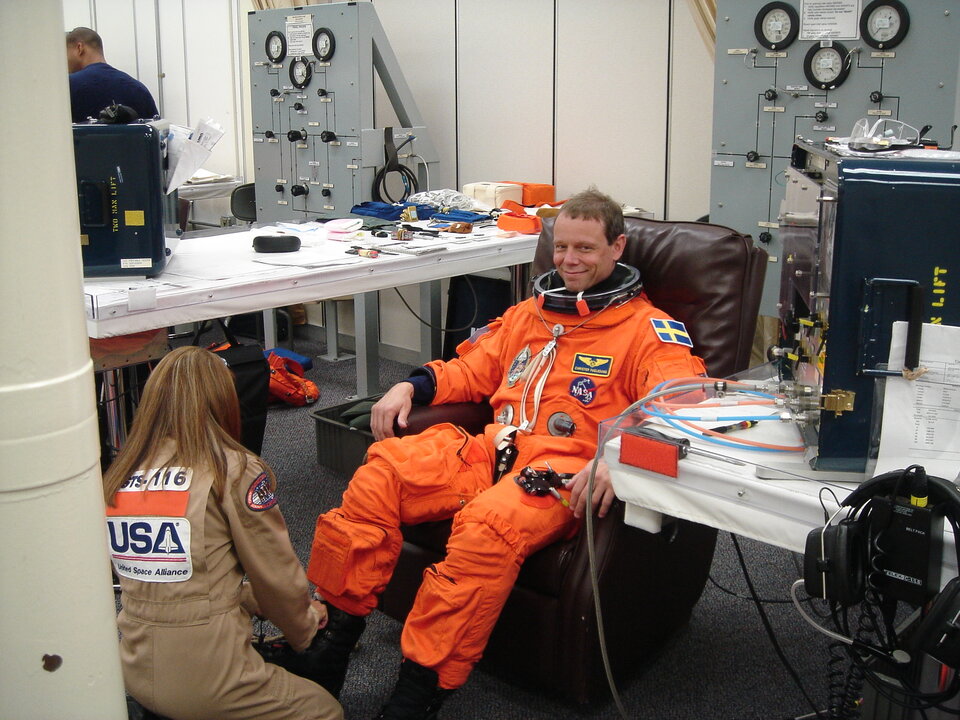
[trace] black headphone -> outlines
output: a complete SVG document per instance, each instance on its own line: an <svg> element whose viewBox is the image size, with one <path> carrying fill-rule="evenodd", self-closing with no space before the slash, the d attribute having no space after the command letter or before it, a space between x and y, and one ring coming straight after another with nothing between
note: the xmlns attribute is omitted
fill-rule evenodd
<svg viewBox="0 0 960 720"><path fill-rule="evenodd" d="M912 662L911 657L925 653L953 669L960 667L960 578L953 577L940 592L943 522L947 519L953 528L955 549L960 559L960 491L953 482L926 474L923 466L915 466L883 474L864 482L845 499L837 512L824 526L809 532L805 544L803 583L807 594L830 602L836 619L838 611L859 603L877 604L890 616L900 600L915 608L930 604L922 620L901 637L893 637L897 650L884 650L829 631L813 622L822 631L856 648L902 665ZM831 521L847 508L847 515L836 524Z"/></svg>
<svg viewBox="0 0 960 720"><path fill-rule="evenodd" d="M557 270L553 269L534 278L533 283L533 294L540 307L550 311L583 316L595 311L602 310L614 304L621 304L640 294L643 286L639 270L623 263L617 263L617 267L626 272L624 279L618 286L609 290L597 292L572 293L566 290L557 279ZM559 283L558 287L551 287Z"/></svg>

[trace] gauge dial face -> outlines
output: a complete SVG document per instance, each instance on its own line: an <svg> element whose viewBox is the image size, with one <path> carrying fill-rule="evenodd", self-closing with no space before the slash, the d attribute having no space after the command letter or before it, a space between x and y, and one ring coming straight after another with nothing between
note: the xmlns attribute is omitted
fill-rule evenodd
<svg viewBox="0 0 960 720"><path fill-rule="evenodd" d="M320 62L327 62L333 55L335 50L335 41L334 36L331 30L327 28L319 28L314 34L312 43L313 45L314 54Z"/></svg>
<svg viewBox="0 0 960 720"><path fill-rule="evenodd" d="M860 28L863 39L869 46L881 49L889 49L899 44L906 35L909 28L909 15L905 6L897 0L874 0L865 7L860 17Z"/></svg>
<svg viewBox="0 0 960 720"><path fill-rule="evenodd" d="M765 47L772 50L782 50L791 44L797 37L799 30L799 17L794 7L785 2L771 2L760 9L756 16L754 25L755 35L758 41Z"/></svg>
<svg viewBox="0 0 960 720"><path fill-rule="evenodd" d="M305 88L309 83L312 76L312 69L309 63L303 57L298 57L293 60L290 66L289 75L291 81L294 86L298 88Z"/></svg>
<svg viewBox="0 0 960 720"><path fill-rule="evenodd" d="M283 34L276 31L271 31L267 36L265 43L265 50L268 60L274 64L282 62L286 55L286 40Z"/></svg>
<svg viewBox="0 0 960 720"><path fill-rule="evenodd" d="M807 78L812 84L821 89L831 89L840 85L846 78L849 73L848 61L848 52L842 44L836 42L828 46L813 45L807 53L804 63L804 71Z"/></svg>

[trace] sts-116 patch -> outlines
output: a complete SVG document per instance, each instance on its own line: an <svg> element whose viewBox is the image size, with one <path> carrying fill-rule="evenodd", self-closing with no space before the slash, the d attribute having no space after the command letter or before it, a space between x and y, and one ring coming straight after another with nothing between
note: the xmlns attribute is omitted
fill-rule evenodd
<svg viewBox="0 0 960 720"><path fill-rule="evenodd" d="M655 319L651 318L651 323L659 339L663 342L683 345L689 347L693 348L693 343L683 323L675 320L665 319Z"/></svg>
<svg viewBox="0 0 960 720"><path fill-rule="evenodd" d="M595 355L584 353L576 353L574 357L571 371L576 374L603 377L609 377L611 373L612 369L613 360L612 356Z"/></svg>
<svg viewBox="0 0 960 720"><path fill-rule="evenodd" d="M111 516L107 518L111 558L114 568L118 575L146 582L182 582L192 577L192 561L190 544L191 528L189 520L183 517Z"/></svg>
<svg viewBox="0 0 960 720"><path fill-rule="evenodd" d="M261 473L251 484L246 494L246 504L249 509L258 512L265 511L277 505L277 500L273 489L271 488L269 476L265 473Z"/></svg>

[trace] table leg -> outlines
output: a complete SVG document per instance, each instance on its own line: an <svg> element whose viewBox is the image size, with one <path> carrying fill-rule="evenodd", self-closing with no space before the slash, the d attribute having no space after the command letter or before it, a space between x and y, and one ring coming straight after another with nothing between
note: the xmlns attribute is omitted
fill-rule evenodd
<svg viewBox="0 0 960 720"><path fill-rule="evenodd" d="M430 281L419 284L421 317L433 327L429 327L419 322L420 328L421 363L425 363L441 357L442 353L441 310L441 281Z"/></svg>
<svg viewBox="0 0 960 720"><path fill-rule="evenodd" d="M262 310L263 317L264 339L264 349L273 349L278 346L277 337L276 316L273 309Z"/></svg>
<svg viewBox="0 0 960 720"><path fill-rule="evenodd" d="M379 292L373 291L354 295L354 308L357 374L357 396L362 398L379 392Z"/></svg>

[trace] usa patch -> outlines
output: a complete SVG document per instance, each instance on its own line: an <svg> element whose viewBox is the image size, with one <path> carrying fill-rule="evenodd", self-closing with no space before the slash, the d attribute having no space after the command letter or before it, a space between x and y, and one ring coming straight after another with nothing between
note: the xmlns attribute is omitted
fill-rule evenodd
<svg viewBox="0 0 960 720"><path fill-rule="evenodd" d="M652 325L659 339L663 342L683 345L689 347L693 348L693 343L683 323L675 320L661 319L651 319Z"/></svg>
<svg viewBox="0 0 960 720"><path fill-rule="evenodd" d="M181 582L192 578L191 537L191 526L188 519L181 517L160 517L127 516L107 518L110 551L112 563L118 575L145 582Z"/></svg>
<svg viewBox="0 0 960 720"><path fill-rule="evenodd" d="M588 405L593 402L596 397L597 391L597 387L593 380L588 377L577 377L570 383L569 394L584 405Z"/></svg>
<svg viewBox="0 0 960 720"><path fill-rule="evenodd" d="M277 505L277 500L274 492L270 485L270 481L267 473L262 473L253 481L246 494L246 504L249 509L257 512L261 512L269 509Z"/></svg>
<svg viewBox="0 0 960 720"><path fill-rule="evenodd" d="M611 373L613 360L612 356L606 356L594 355L583 353L576 353L574 357L571 369L574 374L587 375L602 377L609 377Z"/></svg>

